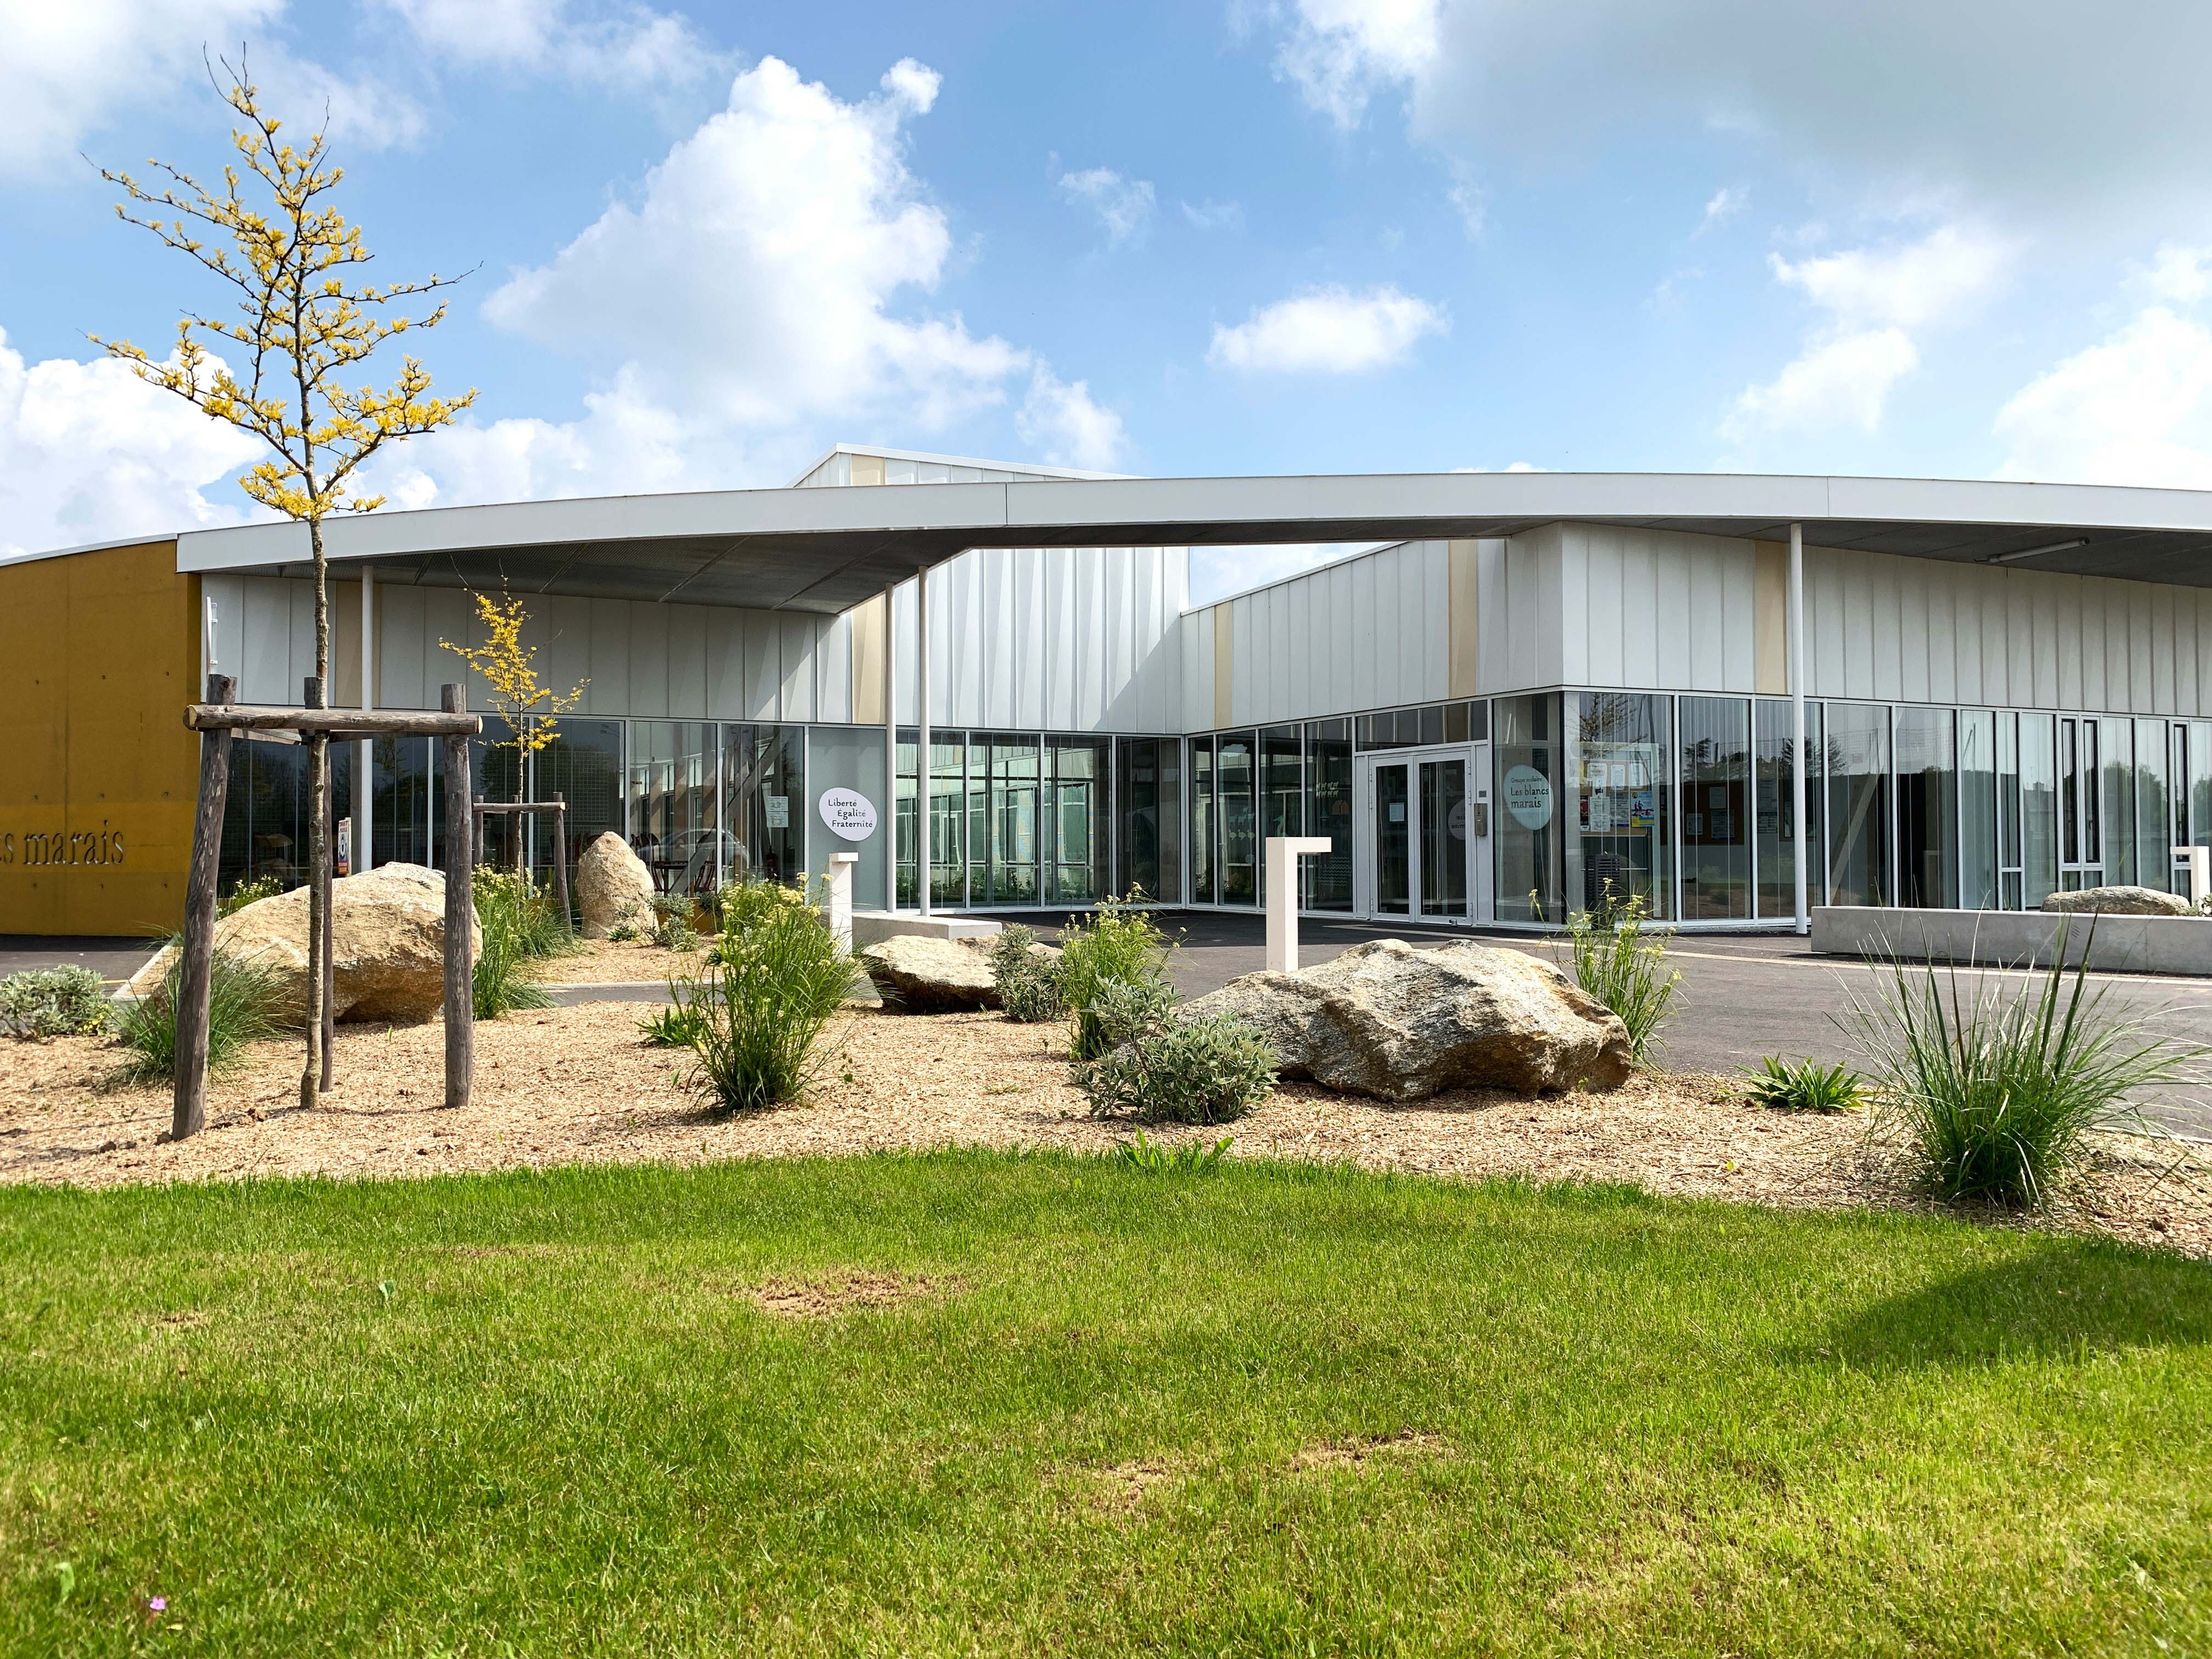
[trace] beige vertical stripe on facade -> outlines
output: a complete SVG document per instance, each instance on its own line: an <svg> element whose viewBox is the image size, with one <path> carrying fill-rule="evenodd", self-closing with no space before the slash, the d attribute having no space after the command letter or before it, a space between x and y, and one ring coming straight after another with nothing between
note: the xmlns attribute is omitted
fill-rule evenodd
<svg viewBox="0 0 2212 1659"><path fill-rule="evenodd" d="M1788 549L1784 544L1754 542L1753 601L1754 690L1758 694L1781 696L1789 694L1787 621Z"/></svg>
<svg viewBox="0 0 2212 1659"><path fill-rule="evenodd" d="M350 708L361 706L362 652L360 586L358 580L343 581L334 578L327 584L331 615L331 665L333 684L328 701L334 707ZM288 689L289 697L297 697L301 688L296 684ZM312 668L312 654L307 664Z"/></svg>
<svg viewBox="0 0 2212 1659"><path fill-rule="evenodd" d="M882 457L854 454L850 459L851 481L854 485L880 485L884 483L885 462Z"/></svg>
<svg viewBox="0 0 2212 1659"><path fill-rule="evenodd" d="M1226 602L1213 607L1214 657L1212 671L1213 724L1217 728L1230 726L1233 722L1233 664L1232 606Z"/></svg>
<svg viewBox="0 0 2212 1659"><path fill-rule="evenodd" d="M880 726L885 719L884 699L888 597L880 594L850 611L851 628L850 677L852 719L855 724Z"/></svg>
<svg viewBox="0 0 2212 1659"><path fill-rule="evenodd" d="M1448 625L1448 696L1455 699L1474 696L1480 687L1477 645L1479 635L1478 557L1477 543L1471 539L1454 539L1448 542L1447 587Z"/></svg>

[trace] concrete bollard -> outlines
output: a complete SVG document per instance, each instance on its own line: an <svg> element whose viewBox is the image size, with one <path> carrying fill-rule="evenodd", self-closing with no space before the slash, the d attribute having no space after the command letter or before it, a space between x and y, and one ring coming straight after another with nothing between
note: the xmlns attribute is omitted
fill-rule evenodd
<svg viewBox="0 0 2212 1659"><path fill-rule="evenodd" d="M841 948L849 952L853 947L854 932L853 878L860 855L852 852L830 854L825 881L830 928Z"/></svg>
<svg viewBox="0 0 2212 1659"><path fill-rule="evenodd" d="M1266 965L1268 971L1291 973L1297 969L1298 859L1303 855L1330 852L1334 844L1328 837L1269 837L1265 843L1267 892Z"/></svg>

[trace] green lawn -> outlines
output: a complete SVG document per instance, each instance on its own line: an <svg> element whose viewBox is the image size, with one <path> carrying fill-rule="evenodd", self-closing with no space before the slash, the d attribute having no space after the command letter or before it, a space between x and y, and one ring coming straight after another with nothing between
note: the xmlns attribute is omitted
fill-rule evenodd
<svg viewBox="0 0 2212 1659"><path fill-rule="evenodd" d="M1797 1216L1601 1190L1460 1186L1256 1164L1175 1178L1082 1159L970 1155L359 1183L0 1194L0 1638L16 1654L943 1652L2208 1653L2212 1635L2212 1267L2098 1244L1901 1218ZM763 1312L750 1286L861 1267L931 1277L932 1295L807 1322Z"/></svg>

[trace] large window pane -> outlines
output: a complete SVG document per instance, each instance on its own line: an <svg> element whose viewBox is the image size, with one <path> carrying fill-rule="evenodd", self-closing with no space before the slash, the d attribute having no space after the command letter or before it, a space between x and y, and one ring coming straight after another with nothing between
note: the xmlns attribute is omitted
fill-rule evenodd
<svg viewBox="0 0 2212 1659"><path fill-rule="evenodd" d="M2136 721L2136 806L2137 879L2141 885L2167 892L2173 887L2171 831L2171 810L2168 799L2166 764L2168 744L2166 721L2160 720L2142 720Z"/></svg>
<svg viewBox="0 0 2212 1659"><path fill-rule="evenodd" d="M1998 835L1997 818L1996 716L1988 710L1963 710L1958 714L1958 760L1960 839L1956 903L1964 908L1984 909L1998 907L1997 858Z"/></svg>
<svg viewBox="0 0 2212 1659"><path fill-rule="evenodd" d="M2188 733L2190 799L2189 844L2212 845L2212 722L2191 722Z"/></svg>
<svg viewBox="0 0 2212 1659"><path fill-rule="evenodd" d="M377 864L402 862L436 868L442 867L442 858L429 842L430 799L434 781L432 750L437 738L385 737L373 743L374 808L372 852ZM605 793L610 821L600 827L620 831L618 769L605 780Z"/></svg>
<svg viewBox="0 0 2212 1659"><path fill-rule="evenodd" d="M2016 910L2022 907L2021 869L2023 859L2021 787L2020 715L2014 711L1998 711L1995 717L1996 744L1995 787L1996 858L1998 872L1997 908Z"/></svg>
<svg viewBox="0 0 2212 1659"><path fill-rule="evenodd" d="M1754 836L1758 878L1757 915L1766 919L1795 919L1796 901L1796 874L1795 706L1788 700L1762 699L1754 704ZM1816 764L1806 782L1808 904L1826 902L1820 868L1821 781ZM1808 732L1807 751L1818 758L1820 704L1810 702L1804 706Z"/></svg>
<svg viewBox="0 0 2212 1659"><path fill-rule="evenodd" d="M720 876L720 850L716 842L714 729L707 723L690 721L634 721L630 733L627 816L630 844L650 871L658 890L702 894L711 890ZM497 779L511 751L495 749L488 757L489 799L507 798ZM492 843L487 833L487 857Z"/></svg>
<svg viewBox="0 0 2212 1659"><path fill-rule="evenodd" d="M1180 790L1182 742L1175 738L1128 738L1121 742L1115 786L1120 796L1120 865L1116 887L1123 896L1139 891L1152 900L1171 904L1182 902L1180 867L1181 826Z"/></svg>
<svg viewBox="0 0 2212 1659"><path fill-rule="evenodd" d="M1260 838L1302 836L1304 803L1300 726L1291 725L1266 728L1260 734ZM1260 877L1264 897L1264 857Z"/></svg>
<svg viewBox="0 0 2212 1659"><path fill-rule="evenodd" d="M2106 884L2138 884L2136 826L2137 790L2135 772L2134 721L2110 717L2100 721L2103 877Z"/></svg>
<svg viewBox="0 0 2212 1659"><path fill-rule="evenodd" d="M1829 903L1840 906L1885 905L1890 902L1889 867L1890 771L1889 712L1887 706L1831 702L1824 706L1828 842Z"/></svg>
<svg viewBox="0 0 2212 1659"><path fill-rule="evenodd" d="M1333 845L1329 853L1302 860L1307 884L1305 908L1320 911L1349 911L1353 908L1352 781L1352 748L1347 720L1310 721L1307 727L1307 834L1328 836Z"/></svg>
<svg viewBox="0 0 2212 1659"><path fill-rule="evenodd" d="M931 898L933 906L961 908L969 903L967 880L969 866L968 844L970 812L967 799L968 744L964 732L940 733L933 728L930 745L932 755L930 771Z"/></svg>
<svg viewBox="0 0 2212 1659"><path fill-rule="evenodd" d="M623 827L622 750L623 723L617 720L563 717L550 743L532 757L531 766L532 800L550 803L557 794L565 805L566 851L574 902L575 872L584 849L605 833L621 833ZM550 814L534 815L532 823L532 860L542 882L550 882L556 819Z"/></svg>
<svg viewBox="0 0 2212 1659"><path fill-rule="evenodd" d="M806 829L814 849L810 860L813 875L824 875L830 855L840 853L856 854L853 891L855 908L873 908L884 905L887 847L890 840L892 817L884 805L884 734L879 726L819 726L809 730L806 755ZM849 842L830 830L821 813L823 795L831 789L852 790L878 807L878 828L861 842Z"/></svg>
<svg viewBox="0 0 2212 1659"><path fill-rule="evenodd" d="M919 886L916 872L919 838L919 734L917 727L902 727L898 734L895 808L897 906L910 908L919 903Z"/></svg>
<svg viewBox="0 0 2212 1659"><path fill-rule="evenodd" d="M2057 890L2059 880L2059 811L2061 804L2053 716L2030 713L2019 715L2019 757L2022 872L2021 907L2036 910L2051 893Z"/></svg>
<svg viewBox="0 0 2212 1659"><path fill-rule="evenodd" d="M1199 905L1216 902L1214 843L1216 830L1213 738L1193 738L1190 746L1192 799L1189 841L1190 901Z"/></svg>
<svg viewBox="0 0 2212 1659"><path fill-rule="evenodd" d="M1491 824L1496 866L1496 911L1501 921L1561 922L1565 916L1561 864L1561 815L1557 809L1562 764L1560 694L1539 694L1493 700L1493 767L1498 779L1497 808Z"/></svg>
<svg viewBox="0 0 2212 1659"><path fill-rule="evenodd" d="M761 878L796 884L808 874L806 834L811 799L805 777L805 727L798 726L744 724L723 726L724 865L726 877L732 879Z"/></svg>
<svg viewBox="0 0 2212 1659"><path fill-rule="evenodd" d="M1669 917L1674 908L1667 766L1668 700L1657 696L1611 692L1581 692L1565 694L1568 731L1566 767L1573 803L1563 825L1567 889L1577 910L1640 896L1652 916Z"/></svg>
<svg viewBox="0 0 2212 1659"><path fill-rule="evenodd" d="M1256 805L1255 797L1257 769L1255 737L1250 732L1220 735L1216 750L1217 797L1220 826L1219 901L1222 904L1250 906L1257 902Z"/></svg>
<svg viewBox="0 0 2212 1659"><path fill-rule="evenodd" d="M988 837L988 849L971 848L970 903L1035 905L1038 902L1041 769L1039 738L1028 734L978 735L971 741L970 800L979 798L979 776L988 769L987 815L981 825L971 822L971 836L980 832ZM978 884L979 872L988 869L988 888Z"/></svg>
<svg viewBox="0 0 2212 1659"><path fill-rule="evenodd" d="M1899 839L1899 903L1917 908L1957 908L1958 801L1953 710L1904 707L1897 709L1895 730Z"/></svg>
<svg viewBox="0 0 2212 1659"><path fill-rule="evenodd" d="M1747 812L1749 793L1749 705L1744 698L1679 698L1683 920L1748 918L1751 914L1750 828Z"/></svg>
<svg viewBox="0 0 2212 1659"><path fill-rule="evenodd" d="M1047 825L1051 875L1047 896L1051 902L1087 904L1103 896L1107 885L1111 833L1109 788L1110 742L1109 738L1048 738L1051 808Z"/></svg>
<svg viewBox="0 0 2212 1659"><path fill-rule="evenodd" d="M1465 920L1468 915L1468 870L1467 761L1462 757L1420 761L1418 765L1420 828L1420 902L1423 915Z"/></svg>

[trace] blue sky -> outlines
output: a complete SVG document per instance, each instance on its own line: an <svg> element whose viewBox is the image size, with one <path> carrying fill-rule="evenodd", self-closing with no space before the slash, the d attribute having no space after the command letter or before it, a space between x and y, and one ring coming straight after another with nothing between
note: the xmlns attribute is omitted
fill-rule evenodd
<svg viewBox="0 0 2212 1659"><path fill-rule="evenodd" d="M416 445L377 477L396 505L781 483L836 441L1161 474L1533 467L1997 476L2212 486L2212 115L2191 79L2212 44L2212 7L2144 0L2090 18L2057 0L1634 4L1631 0L1187 0L1180 5L836 5L665 9L574 0L0 2L0 553L242 518L241 445L98 361L87 331L161 341L180 306L212 301L190 266L112 217L113 192L84 161L220 167L228 128L199 58L246 42L269 101L310 125L327 106L349 176L343 198L393 276L473 268L445 325L417 344L444 386L480 388L466 430ZM1197 561L1198 598L1279 573L1306 554L1226 552Z"/></svg>

